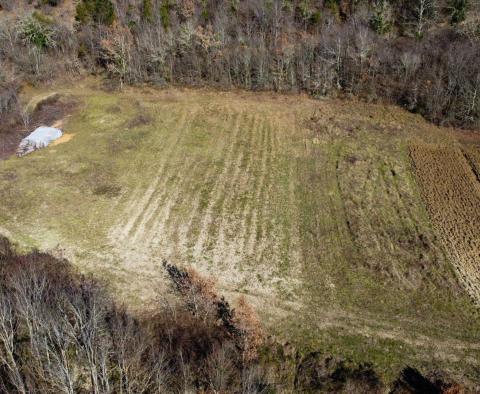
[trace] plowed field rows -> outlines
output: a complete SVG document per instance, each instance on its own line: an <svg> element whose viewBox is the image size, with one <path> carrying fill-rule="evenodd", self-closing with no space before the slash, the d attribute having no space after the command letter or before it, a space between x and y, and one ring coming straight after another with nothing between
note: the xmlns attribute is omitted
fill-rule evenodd
<svg viewBox="0 0 480 394"><path fill-rule="evenodd" d="M421 185L423 195L426 202L432 220L439 233L454 266L462 283L473 298L480 304L480 183L476 173L475 164L475 158L470 157L457 147L418 143L411 146L411 154L415 167L416 175Z"/></svg>

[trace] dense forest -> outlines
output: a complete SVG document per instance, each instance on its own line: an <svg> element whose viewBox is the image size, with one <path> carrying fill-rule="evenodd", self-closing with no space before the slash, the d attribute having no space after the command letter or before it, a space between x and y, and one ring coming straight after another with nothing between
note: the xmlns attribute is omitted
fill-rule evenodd
<svg viewBox="0 0 480 394"><path fill-rule="evenodd" d="M82 0L72 7L71 18L55 18L55 10L72 3L66 0L36 0L13 2L9 0L0 0L0 7L6 15L0 26L0 79L3 86L0 101L0 112L15 106L15 95L21 81L39 82L49 80L61 75L85 72L102 73L108 77L108 83L117 85L142 83L211 85L223 88L239 87L244 89L307 92L313 96L355 95L367 100L396 103L437 123L472 128L478 127L480 120L480 102L478 95L480 83L480 7L478 1L464 0L190 0Z"/></svg>

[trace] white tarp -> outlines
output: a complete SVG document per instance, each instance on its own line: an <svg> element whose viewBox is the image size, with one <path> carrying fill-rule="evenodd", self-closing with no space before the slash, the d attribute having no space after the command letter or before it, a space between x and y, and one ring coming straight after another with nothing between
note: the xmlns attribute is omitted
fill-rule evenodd
<svg viewBox="0 0 480 394"><path fill-rule="evenodd" d="M24 138L21 142L17 151L17 156L22 156L31 152L37 149L43 148L49 145L51 142L56 140L62 136L63 132L59 129L51 127L39 127L33 131L30 135Z"/></svg>
<svg viewBox="0 0 480 394"><path fill-rule="evenodd" d="M47 146L53 141L61 137L63 132L59 129L51 127L39 127L33 131L30 135L24 138L22 142L26 140L34 145L36 149L42 148Z"/></svg>

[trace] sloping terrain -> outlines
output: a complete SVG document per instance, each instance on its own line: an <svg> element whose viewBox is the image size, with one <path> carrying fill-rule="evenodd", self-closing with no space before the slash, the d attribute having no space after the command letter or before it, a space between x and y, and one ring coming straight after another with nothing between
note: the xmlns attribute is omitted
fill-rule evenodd
<svg viewBox="0 0 480 394"><path fill-rule="evenodd" d="M316 101L300 96L293 97L259 93L137 88L111 93L96 89L95 82L85 81L75 88L57 87L58 91L79 101L76 112L66 120L64 131L73 136L70 141L36 152L22 159L11 158L0 163L0 231L23 246L37 246L66 256L82 270L104 278L118 295L134 308L156 300L165 283L161 267L164 258L179 265L191 265L217 279L223 294L244 294L254 304L269 330L300 345L374 364L388 377L394 376L406 363L425 369L440 367L465 380L479 381L478 368L480 321L469 297L456 276L450 254L444 252L443 235L432 227L411 167L409 145L454 141L449 132L430 125L420 118L395 108L344 101Z"/></svg>

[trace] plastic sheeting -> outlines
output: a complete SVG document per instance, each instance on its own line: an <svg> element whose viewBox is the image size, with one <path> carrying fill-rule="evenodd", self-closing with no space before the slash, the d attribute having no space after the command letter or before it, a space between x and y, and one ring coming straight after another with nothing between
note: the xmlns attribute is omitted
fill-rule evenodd
<svg viewBox="0 0 480 394"><path fill-rule="evenodd" d="M21 142L17 151L17 156L22 156L31 152L35 150L43 148L47 146L52 142L56 140L62 136L63 132L59 129L51 127L39 127L33 131L30 135L24 138Z"/></svg>
<svg viewBox="0 0 480 394"><path fill-rule="evenodd" d="M53 141L54 141L62 136L62 131L59 129L51 127L39 127L33 131L30 135L23 139L22 142L26 140L32 144L33 144L36 149L42 148L47 146Z"/></svg>

